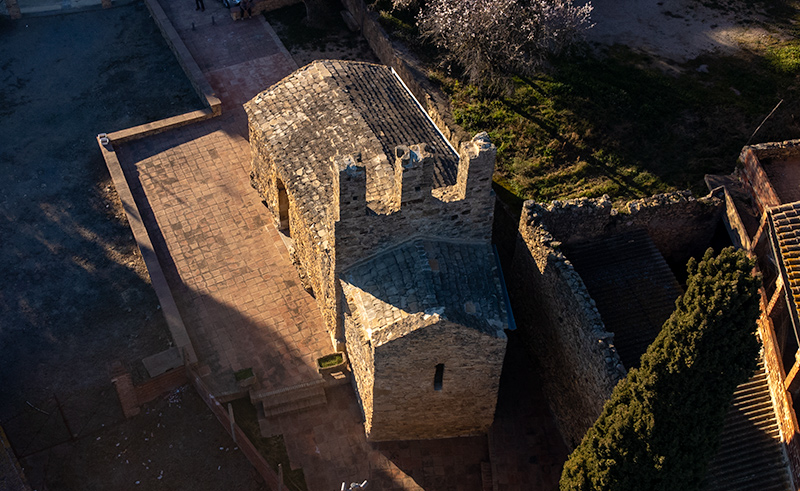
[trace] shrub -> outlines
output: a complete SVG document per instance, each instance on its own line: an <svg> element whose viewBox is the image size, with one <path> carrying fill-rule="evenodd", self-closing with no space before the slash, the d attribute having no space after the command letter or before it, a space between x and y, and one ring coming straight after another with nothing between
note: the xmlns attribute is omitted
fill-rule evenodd
<svg viewBox="0 0 800 491"><path fill-rule="evenodd" d="M676 302L676 310L665 323L658 337L642 357L640 368L631 370L625 380L618 384L599 418L565 464L560 483L560 490L688 491L700 489L708 462L714 454L735 387L749 378L756 366L759 347L755 332L759 310L758 291L760 280L750 275L754 264L743 252L727 248L714 258L710 248L699 263L691 259L688 266L689 276L686 293Z"/></svg>

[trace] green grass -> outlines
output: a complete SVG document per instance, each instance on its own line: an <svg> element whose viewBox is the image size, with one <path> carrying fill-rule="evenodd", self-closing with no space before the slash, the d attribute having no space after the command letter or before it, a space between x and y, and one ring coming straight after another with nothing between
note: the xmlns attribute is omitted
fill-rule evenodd
<svg viewBox="0 0 800 491"><path fill-rule="evenodd" d="M241 428L256 448L277 473L279 463L283 466L284 484L289 491L307 491L307 487L302 469L292 470L283 437L282 435L266 438L261 437L256 410L247 398L232 401L236 424Z"/></svg>
<svg viewBox="0 0 800 491"><path fill-rule="evenodd" d="M316 360L320 368L327 368L332 367L338 365L342 363L344 359L342 353L333 353L335 354L326 355Z"/></svg>
<svg viewBox="0 0 800 491"><path fill-rule="evenodd" d="M541 201L608 194L616 201L679 189L705 193L704 174L732 172L739 152L752 132L781 98L785 105L764 126L753 142L800 137L792 115L800 110L797 76L800 66L795 45L788 42L772 48L775 56L750 54L737 57L704 56L680 67L680 75L669 75L654 66L654 60L622 47L611 48L603 58L586 52L556 61L550 73L533 79L514 78L513 85L505 94L490 93L435 72L432 77L451 97L456 121L471 132L487 130L498 148L496 182L519 197Z"/></svg>
<svg viewBox="0 0 800 491"><path fill-rule="evenodd" d="M793 40L791 42L768 48L767 53L767 57L773 69L779 72L790 74L800 72L800 41Z"/></svg>

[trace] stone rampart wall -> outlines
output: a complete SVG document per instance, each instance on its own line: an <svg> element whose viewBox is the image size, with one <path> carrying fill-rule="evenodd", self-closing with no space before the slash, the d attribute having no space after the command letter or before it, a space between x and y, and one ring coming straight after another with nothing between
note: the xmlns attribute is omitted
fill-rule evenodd
<svg viewBox="0 0 800 491"><path fill-rule="evenodd" d="M756 157L760 160L777 158L781 159L794 158L800 156L800 139L777 142L770 142L747 146L742 149L744 150L749 149L755 153Z"/></svg>
<svg viewBox="0 0 800 491"><path fill-rule="evenodd" d="M625 371L613 346L613 334L607 332L583 281L560 250L561 244L580 243L639 229L645 229L667 261L675 267L683 267L689 257L701 255L710 242L725 210L724 193L696 199L687 192L670 193L632 201L626 204L622 211L616 210L608 198L555 201L549 204L525 203L519 227L519 234L509 274L510 292L516 320L530 351L540 366L551 406L567 444L573 448L599 415L603 405Z"/></svg>
<svg viewBox="0 0 800 491"><path fill-rule="evenodd" d="M556 241L539 220L538 206L530 201L524 205L514 257L508 277L512 305L518 328L541 373L545 391L565 441L570 448L574 448L597 418L616 384L626 372L613 345L613 334L606 331L596 307L579 275L559 249L560 242Z"/></svg>
<svg viewBox="0 0 800 491"><path fill-rule="evenodd" d="M557 240L569 244L579 243L636 229L646 229L648 234L671 267L684 269L687 259L702 254L714 235L718 223L725 211L724 196L720 193L719 197L712 195L696 199L688 191L663 194L631 201L620 211L614 208L607 196L597 199L586 198L531 205L530 211Z"/></svg>

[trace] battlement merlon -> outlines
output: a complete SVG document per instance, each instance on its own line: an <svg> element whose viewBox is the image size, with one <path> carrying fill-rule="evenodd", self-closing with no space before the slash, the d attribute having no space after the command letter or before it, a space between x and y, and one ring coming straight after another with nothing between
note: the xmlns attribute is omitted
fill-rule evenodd
<svg viewBox="0 0 800 491"><path fill-rule="evenodd" d="M408 146L402 145L395 148L395 181L401 207L409 202L422 201L430 197L433 185L434 173L434 161L426 143L421 143L416 145Z"/></svg>
<svg viewBox="0 0 800 491"><path fill-rule="evenodd" d="M365 216L367 212L366 199L366 168L359 154L342 157L333 162L332 167L333 184L332 188L333 200L333 208L338 215L334 217L335 221L345 220Z"/></svg>
<svg viewBox="0 0 800 491"><path fill-rule="evenodd" d="M458 168L456 187L461 198L469 199L491 196L491 183L496 161L497 149L485 131L474 136L470 141L461 143L459 153L460 157Z"/></svg>

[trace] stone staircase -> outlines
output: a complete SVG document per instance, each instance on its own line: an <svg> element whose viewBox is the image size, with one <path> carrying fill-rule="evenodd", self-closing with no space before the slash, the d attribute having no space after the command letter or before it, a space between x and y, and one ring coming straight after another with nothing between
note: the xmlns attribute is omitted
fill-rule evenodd
<svg viewBox="0 0 800 491"><path fill-rule="evenodd" d="M326 380L320 379L272 391L262 389L250 390L250 396L251 402L257 409L262 436L267 437L275 434L274 427L269 420L282 415L294 413L315 407L327 404L327 399L325 394Z"/></svg>
<svg viewBox="0 0 800 491"><path fill-rule="evenodd" d="M766 374L762 358L756 372L752 378L737 388L732 405L727 414L718 452L710 464L706 479L706 487L708 491L734 490L749 491L791 491L789 474L776 419L772 406Z"/></svg>

